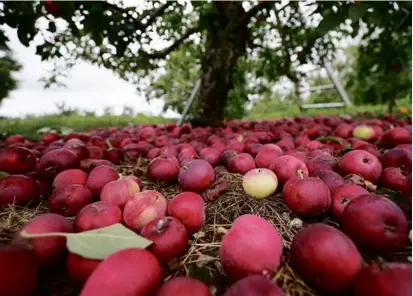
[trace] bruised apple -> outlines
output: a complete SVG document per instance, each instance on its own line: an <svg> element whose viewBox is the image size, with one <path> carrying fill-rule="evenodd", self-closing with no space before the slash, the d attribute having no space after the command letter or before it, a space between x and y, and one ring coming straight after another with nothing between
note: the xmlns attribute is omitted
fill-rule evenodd
<svg viewBox="0 0 413 296"><path fill-rule="evenodd" d="M122 213L121 209L117 206L104 201L100 201L98 202L92 203L84 207L76 216L74 223L74 228L75 232L79 232L96 229L109 226L118 223L122 223Z"/></svg>
<svg viewBox="0 0 413 296"><path fill-rule="evenodd" d="M408 240L408 234L409 230L407 220L403 212L394 202L387 198L379 195L362 195L351 201L345 209L341 216L341 226L344 232L361 248L376 251L390 252L399 250L404 247Z"/></svg>
<svg viewBox="0 0 413 296"><path fill-rule="evenodd" d="M197 279L183 276L176 276L166 281L160 288L155 295L158 296L211 296L210 290L206 284Z"/></svg>
<svg viewBox="0 0 413 296"><path fill-rule="evenodd" d="M204 199L199 195L195 193L191 192L182 192L174 197L169 203L167 209L168 215L177 218L185 227L190 234L195 233L201 229L204 225L205 221L205 209L204 211L205 204Z"/></svg>
<svg viewBox="0 0 413 296"><path fill-rule="evenodd" d="M265 295L272 296L284 296L284 293L278 286L275 282L262 275L252 275L241 279L228 288L224 295L225 296L261 296Z"/></svg>
<svg viewBox="0 0 413 296"><path fill-rule="evenodd" d="M136 182L129 178L122 178L110 182L105 185L102 190L100 196L100 200L105 201L111 204L119 207L122 209L128 200L130 199L136 194L140 192L140 187Z"/></svg>
<svg viewBox="0 0 413 296"><path fill-rule="evenodd" d="M39 237L28 239L28 240L36 255L38 263L42 265L51 265L59 262L65 254L67 250L66 247L66 237ZM25 232L34 234L38 233L61 232L72 233L73 231L71 223L64 217L60 215L52 213L48 213L37 217L31 220L22 228L20 232ZM19 244L24 242L26 239L17 234L16 240Z"/></svg>
<svg viewBox="0 0 413 296"><path fill-rule="evenodd" d="M89 277L82 289L80 296L94 296L98 295L102 296L119 295L142 295L140 296L152 295L160 285L162 277L160 264L154 255L146 250L134 248L119 250L108 257L99 264L95 270Z"/></svg>
<svg viewBox="0 0 413 296"><path fill-rule="evenodd" d="M335 295L340 293L350 286L352 280L361 268L361 257L359 252L353 242L343 233L339 230L331 226L321 223L314 223L300 230L294 237L291 247L291 262L293 266L308 284L313 287L318 291L330 295Z"/></svg>
<svg viewBox="0 0 413 296"><path fill-rule="evenodd" d="M126 202L123 213L123 219L126 225L131 229L137 231L141 231L146 225L160 217L164 217L166 213L167 205L167 201L163 195L159 192L154 190L147 190L136 194L135 196Z"/></svg>
<svg viewBox="0 0 413 296"><path fill-rule="evenodd" d="M162 263L166 263L173 259L182 255L185 253L189 246L189 238L188 233L184 225L176 218L167 216L156 219L146 225L141 232L140 235L148 239L153 242L149 249L157 258Z"/></svg>
<svg viewBox="0 0 413 296"><path fill-rule="evenodd" d="M259 169L254 169L248 172L243 178L243 187L245 192L249 195L255 198L260 199L265 198L269 196L275 192L278 186L278 181L277 177L271 170L263 168L257 168Z"/></svg>
<svg viewBox="0 0 413 296"><path fill-rule="evenodd" d="M279 266L281 258L283 245L280 234L269 222L262 218L255 215L247 214L239 217L234 221L230 230L223 237L219 253L221 264L226 274L233 280L237 280L253 274L272 276Z"/></svg>

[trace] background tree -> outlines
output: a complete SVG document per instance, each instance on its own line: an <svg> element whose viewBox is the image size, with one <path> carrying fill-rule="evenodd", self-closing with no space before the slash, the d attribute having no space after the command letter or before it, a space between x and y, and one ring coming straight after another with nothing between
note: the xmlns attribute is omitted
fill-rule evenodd
<svg viewBox="0 0 413 296"><path fill-rule="evenodd" d="M8 97L9 93L17 87L17 80L13 76L13 72L21 70L21 65L17 61L13 59L11 50L9 48L6 43L8 40L4 34L5 33L0 29L0 105L2 100Z"/></svg>
<svg viewBox="0 0 413 296"><path fill-rule="evenodd" d="M69 67L79 58L112 70L122 78L136 84L142 90L150 87L150 80L143 80L151 75L163 75L157 70L166 66L175 52L184 46L195 54L201 81L199 97L192 117L194 122L211 125L219 124L227 112L237 112L237 103L243 106L249 95L250 81L258 80L262 85L276 81L282 76L286 76L296 84L304 74L298 70L300 65L310 62L319 63L325 58L331 58L335 50L336 40L348 35L358 35L360 23L366 23L368 29L361 39L368 43L385 32L390 35L411 30L411 2L350 2L346 1L324 2L309 2L235 1L224 2L186 1L149 1L133 6L126 6L116 2L36 2L4 2L0 15L0 23L16 28L20 40L26 47L36 35L42 37L43 43L38 46L36 52L44 59L63 58ZM388 56L377 66L381 72L397 62L394 55ZM394 45L403 43L397 38L387 38L383 35L379 42L387 42L391 48L399 48ZM155 41L161 39L168 45L158 48ZM66 21L63 27L56 26L56 18ZM43 28L35 23L40 19L47 25Z"/></svg>

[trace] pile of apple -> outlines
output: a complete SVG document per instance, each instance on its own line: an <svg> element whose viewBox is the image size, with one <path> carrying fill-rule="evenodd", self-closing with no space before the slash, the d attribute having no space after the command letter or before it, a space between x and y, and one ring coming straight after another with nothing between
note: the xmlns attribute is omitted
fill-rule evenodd
<svg viewBox="0 0 413 296"><path fill-rule="evenodd" d="M56 133L46 133L40 141L30 141L19 135L12 135L0 142L0 208L12 204L23 206L47 199L50 212L32 219L20 230L28 233L81 232L121 223L154 243L147 249L126 249L115 252L103 260L89 259L67 251L65 237L39 237L25 240L18 232L12 244L0 246L0 295L33 295L38 287L39 270L65 264L69 278L82 287L80 296L105 295L171 295L212 295L207 285L196 278L174 276L162 284L162 267L175 258L181 257L188 250L191 237L205 225L205 202L212 202L204 194L217 180L224 167L230 173L243 175L243 189L252 198L264 199L280 191L285 205L300 218L323 221L328 213L339 224L339 228L322 223L312 223L297 232L289 250L291 265L316 292L333 295L350 291L354 295L412 295L411 265L406 263L364 264L360 251L379 255L399 251L409 245L409 223L406 214L411 216L412 178L412 136L410 119L398 120L390 116L380 119L360 120L334 116L315 116L256 121L231 121L219 128L166 125L147 125L99 129L63 136ZM281 263L283 248L283 239L271 222L252 214L246 214L237 218L222 239L219 255L223 270L233 283L225 292L226 296L285 295L272 279ZM178 183L183 192L168 199L157 190L144 190L143 182L138 176L120 174L119 164L136 162L140 157L149 159L147 178L160 183ZM388 197L373 192L377 187L385 188L404 199L402 208Z"/></svg>

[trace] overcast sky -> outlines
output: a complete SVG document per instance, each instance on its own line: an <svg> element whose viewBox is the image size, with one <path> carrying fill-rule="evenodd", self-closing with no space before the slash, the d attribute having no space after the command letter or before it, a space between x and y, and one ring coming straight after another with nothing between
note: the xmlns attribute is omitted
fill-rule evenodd
<svg viewBox="0 0 413 296"><path fill-rule="evenodd" d="M14 53L14 57L23 65L23 69L15 75L19 81L19 85L18 89L12 92L8 99L4 100L0 108L0 115L7 116L19 117L31 114L38 114L52 113L57 111L56 103L64 102L69 107L74 107L84 110L95 110L98 114L102 114L104 107L112 107L117 114L121 113L124 106L129 106L134 108L135 112L140 112L149 114L158 115L162 112L163 103L160 101L151 101L149 104L144 98L139 96L134 86L118 78L110 71L84 62L80 62L69 71L69 77L63 80L67 87L65 88L44 89L42 83L38 80L47 75L49 70L52 69L52 63L48 62L41 62L40 57L35 54L35 45L33 44L27 48L20 43L15 29L6 28L6 33L10 40L9 44ZM162 116L178 116L173 112L168 112Z"/></svg>

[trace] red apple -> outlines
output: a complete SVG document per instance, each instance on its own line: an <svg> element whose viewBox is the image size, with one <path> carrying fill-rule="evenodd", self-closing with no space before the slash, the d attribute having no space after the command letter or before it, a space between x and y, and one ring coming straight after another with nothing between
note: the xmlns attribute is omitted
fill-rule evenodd
<svg viewBox="0 0 413 296"><path fill-rule="evenodd" d="M351 201L359 196L369 194L367 190L360 186L355 184L344 184L332 190L331 199L332 199L331 206L331 210L334 217L340 218L345 208L349 203Z"/></svg>
<svg viewBox="0 0 413 296"><path fill-rule="evenodd" d="M221 154L219 150L215 148L211 147L206 147L201 150L199 154L201 159L208 161L211 165L212 166L214 167L219 163L220 159L220 154Z"/></svg>
<svg viewBox="0 0 413 296"><path fill-rule="evenodd" d="M66 253L66 237L41 237L29 239L30 244L36 255L38 263L42 265L49 265L58 263ZM39 216L29 221L21 230L22 231L33 234L39 233L62 232L70 233L73 232L71 223L63 216L51 213ZM26 240L17 233L16 241L20 244Z"/></svg>
<svg viewBox="0 0 413 296"><path fill-rule="evenodd" d="M361 268L361 257L359 252L353 242L339 230L331 226L320 223L314 223L300 230L294 237L291 247L291 262L294 267L306 282L320 292L330 295L335 295L342 292L351 285L353 279Z"/></svg>
<svg viewBox="0 0 413 296"><path fill-rule="evenodd" d="M57 191L74 184L83 185L85 185L87 180L88 176L86 173L81 170L77 169L70 169L62 172L57 175L54 180L52 186L54 191Z"/></svg>
<svg viewBox="0 0 413 296"><path fill-rule="evenodd" d="M324 182L330 190L331 192L336 188L344 184L344 180L340 175L335 172L331 170L321 170L311 174L311 177L315 177L318 178Z"/></svg>
<svg viewBox="0 0 413 296"><path fill-rule="evenodd" d="M165 282L156 293L156 296L211 296L210 290L209 290L208 286L199 280L193 278L181 276L173 277Z"/></svg>
<svg viewBox="0 0 413 296"><path fill-rule="evenodd" d="M11 204L21 205L30 202L30 201L38 199L40 195L40 189L38 183L30 177L21 175L9 175L4 177L0 178L0 206Z"/></svg>
<svg viewBox="0 0 413 296"><path fill-rule="evenodd" d="M195 193L191 192L182 192L176 196L170 201L168 205L167 210L168 215L177 218L186 228L189 233L195 233L199 231L203 226L205 222L204 202L203 198L199 195Z"/></svg>
<svg viewBox="0 0 413 296"><path fill-rule="evenodd" d="M385 148L392 148L400 144L411 144L412 142L412 137L411 132L408 131L408 130L401 127L394 127L384 132L382 136L380 141L382 146Z"/></svg>
<svg viewBox="0 0 413 296"><path fill-rule="evenodd" d="M127 201L124 208L123 215L123 219L126 225L131 229L136 231L140 231L148 224L154 220L161 217L165 216L167 207L167 201L163 195L157 191L153 190L146 190L148 191L143 191L137 194L131 199Z"/></svg>
<svg viewBox="0 0 413 296"><path fill-rule="evenodd" d="M118 223L122 223L122 211L118 206L110 204L107 202L102 201L98 202L92 203L80 210L76 217L74 221L74 228L75 232L79 232L96 229L109 226Z"/></svg>
<svg viewBox="0 0 413 296"><path fill-rule="evenodd" d="M55 177L59 173L65 170L79 167L79 160L76 154L70 150L66 148L61 148L54 150L50 151L44 154L39 160L36 167L36 172L43 175L50 177Z"/></svg>
<svg viewBox="0 0 413 296"><path fill-rule="evenodd" d="M394 148L385 152L381 160L383 167L399 167L403 170L410 173L412 170L412 151L407 150L402 148Z"/></svg>
<svg viewBox="0 0 413 296"><path fill-rule="evenodd" d="M309 175L307 167L305 163L294 157L289 155L285 155L276 159L272 165L268 168L275 173L280 183L282 184L286 183L289 179L296 178L300 175L305 177Z"/></svg>
<svg viewBox="0 0 413 296"><path fill-rule="evenodd" d="M384 168L380 177L380 182L383 187L393 190L401 191L404 185L406 177L405 173L399 168L391 167L388 167Z"/></svg>
<svg viewBox="0 0 413 296"><path fill-rule="evenodd" d="M153 243L150 247L150 251L155 255L160 262L166 263L173 259L181 256L185 253L189 246L189 238L188 233L184 225L176 218L167 216L168 217L161 217L154 220L147 224L141 231L140 235L152 241Z"/></svg>
<svg viewBox="0 0 413 296"><path fill-rule="evenodd" d="M122 178L110 182L105 185L102 190L100 196L100 200L108 202L110 204L115 205L123 209L127 201L134 197L138 193L141 191L139 185L135 181L128 178Z"/></svg>
<svg viewBox="0 0 413 296"><path fill-rule="evenodd" d="M407 220L402 210L393 202L389 199L379 195L362 195L351 201L345 209L341 216L341 226L343 230L356 244L362 248L370 250L387 252L399 250L404 247L408 240L408 225Z"/></svg>
<svg viewBox="0 0 413 296"><path fill-rule="evenodd" d="M179 164L178 160L174 157L161 157L154 158L149 164L147 170L148 176L154 180L162 182L172 182L177 180L179 172Z"/></svg>
<svg viewBox="0 0 413 296"><path fill-rule="evenodd" d="M88 188L83 185L73 184L53 193L48 200L48 203L50 211L64 216L74 216L84 207L89 204L92 200L92 192Z"/></svg>
<svg viewBox="0 0 413 296"><path fill-rule="evenodd" d="M236 282L227 289L224 296L261 296L265 295L278 296L285 296L284 292L279 288L275 282L261 275L250 275Z"/></svg>
<svg viewBox="0 0 413 296"><path fill-rule="evenodd" d="M352 290L354 296L378 295L383 296L408 296L412 295L412 268L411 264L403 263L384 263L380 264L373 264L362 268L355 278L353 283Z"/></svg>
<svg viewBox="0 0 413 296"><path fill-rule="evenodd" d="M113 163L116 164L120 164L124 159L124 153L123 149L119 148L113 148L113 147L104 151L104 159L108 160Z"/></svg>
<svg viewBox="0 0 413 296"><path fill-rule="evenodd" d="M0 245L0 276L1 280L0 289L0 295L8 296L6 295L27 296L34 295L38 284L38 267L36 257L34 251L19 246L9 245Z"/></svg>
<svg viewBox="0 0 413 296"><path fill-rule="evenodd" d="M97 146L87 146L87 148L89 152L89 159L102 159L103 157L103 152L102 148L101 148Z"/></svg>
<svg viewBox="0 0 413 296"><path fill-rule="evenodd" d="M323 214L328 210L331 203L331 197L330 190L324 182L317 178L307 177L309 178L303 178L291 179L284 185L282 193L285 205L294 213L300 216L308 217L317 216Z"/></svg>
<svg viewBox="0 0 413 296"><path fill-rule="evenodd" d="M264 150L266 151L261 151L256 155L255 160L256 164L258 168L269 168L270 166L274 161L274 160L282 155L282 151L281 153L278 151Z"/></svg>
<svg viewBox="0 0 413 296"><path fill-rule="evenodd" d="M162 277L160 265L155 256L146 250L134 248L119 250L101 262L90 276L83 287L80 296L113 295L152 295L160 285Z"/></svg>
<svg viewBox="0 0 413 296"><path fill-rule="evenodd" d="M81 161L80 162L80 169L88 173L98 166L106 165L107 166L114 166L114 164L107 160L99 159L86 159Z"/></svg>
<svg viewBox="0 0 413 296"><path fill-rule="evenodd" d="M405 179L403 186L401 189L403 195L411 202L412 200L412 174L410 173Z"/></svg>
<svg viewBox="0 0 413 296"><path fill-rule="evenodd" d="M382 166L380 162L377 157L370 153L366 151L362 150L354 150L345 154L341 159L339 163L339 169L343 175L356 174L361 175L364 179L376 184L382 172Z"/></svg>
<svg viewBox="0 0 413 296"><path fill-rule="evenodd" d="M215 172L211 165L207 161L203 160L192 160L186 165L181 168L178 177L178 181L181 188L185 191L201 192L208 188L210 184L211 185L215 178Z"/></svg>
<svg viewBox="0 0 413 296"><path fill-rule="evenodd" d="M89 277L93 272L102 260L98 260L86 258L73 253L69 253L66 262L66 266L69 278L74 281L81 284L85 283Z"/></svg>
<svg viewBox="0 0 413 296"><path fill-rule="evenodd" d="M249 171L255 168L256 166L254 158L250 155L246 153L242 153L230 158L228 161L228 170L233 173L238 173L244 175Z"/></svg>
<svg viewBox="0 0 413 296"><path fill-rule="evenodd" d="M247 214L239 217L234 221L230 230L224 235L220 249L220 258L222 266L226 274L233 280L238 280L253 274L272 276L280 265L283 245L280 234L269 222L258 216Z"/></svg>
<svg viewBox="0 0 413 296"><path fill-rule="evenodd" d="M7 147L0 150L0 170L10 174L18 174L30 172L34 170L36 165L36 157L34 153L30 150L26 148L22 147Z"/></svg>
<svg viewBox="0 0 413 296"><path fill-rule="evenodd" d="M112 181L119 179L119 176L117 172L114 168L110 166L103 165L95 168L91 171L89 175L87 180L86 185L95 196L100 196L100 194L105 185Z"/></svg>

